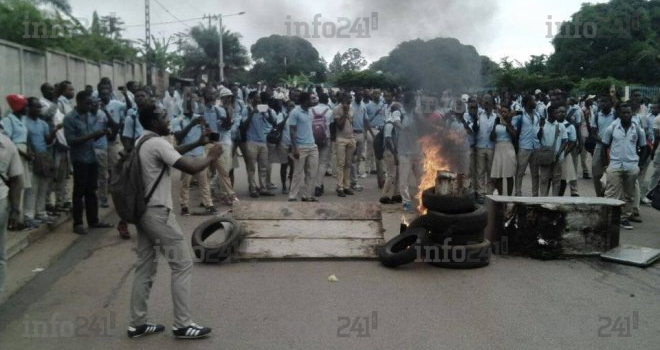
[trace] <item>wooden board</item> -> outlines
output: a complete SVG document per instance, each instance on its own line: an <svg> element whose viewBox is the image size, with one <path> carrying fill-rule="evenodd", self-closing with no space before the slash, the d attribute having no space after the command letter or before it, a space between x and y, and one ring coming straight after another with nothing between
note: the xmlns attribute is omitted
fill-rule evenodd
<svg viewBox="0 0 660 350"><path fill-rule="evenodd" d="M380 222L373 220L354 221L348 220L335 221L301 220L248 220L242 222L246 235L246 239L259 238L297 238L320 239L383 239L382 226Z"/></svg>
<svg viewBox="0 0 660 350"><path fill-rule="evenodd" d="M383 239L318 239L297 238L293 239L246 239L239 249L239 259L263 259L302 258L367 258L372 259L377 257L376 247L383 243Z"/></svg>
<svg viewBox="0 0 660 350"><path fill-rule="evenodd" d="M233 218L237 220L382 220L381 207L379 203L349 202L343 203L337 203L323 202L319 203L281 202L241 201L233 204Z"/></svg>
<svg viewBox="0 0 660 350"><path fill-rule="evenodd" d="M384 234L380 204L355 202L345 203L309 203L275 202L256 202L245 201L234 204L233 217L243 225L246 236L238 251L238 259L301 259L318 258L322 259L343 258L353 259L360 258L372 259L377 257L376 248L384 243Z"/></svg>

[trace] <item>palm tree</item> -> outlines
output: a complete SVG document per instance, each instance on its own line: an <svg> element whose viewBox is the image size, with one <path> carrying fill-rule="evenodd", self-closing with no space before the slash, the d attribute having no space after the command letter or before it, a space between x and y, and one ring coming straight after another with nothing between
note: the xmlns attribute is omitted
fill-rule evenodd
<svg viewBox="0 0 660 350"><path fill-rule="evenodd" d="M73 16L72 11L71 5L70 5L68 0L29 0L36 4L46 5L51 7L55 10L63 13L74 23L77 28L81 30L81 32L86 34L87 30L77 18Z"/></svg>

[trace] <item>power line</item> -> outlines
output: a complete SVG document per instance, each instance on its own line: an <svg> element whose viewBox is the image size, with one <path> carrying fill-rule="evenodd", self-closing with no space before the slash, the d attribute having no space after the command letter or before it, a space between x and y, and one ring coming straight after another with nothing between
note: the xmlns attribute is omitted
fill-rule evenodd
<svg viewBox="0 0 660 350"><path fill-rule="evenodd" d="M193 21L203 19L206 17L194 17L196 18L182 19L183 20L170 21L154 23L151 23L151 26L158 25L162 25L175 23L179 23ZM132 27L144 27L145 25L143 22L142 24L137 24L125 25L123 26L127 28Z"/></svg>
<svg viewBox="0 0 660 350"><path fill-rule="evenodd" d="M171 16L175 19L180 23L185 25L186 27L191 28L191 27L182 21L169 11L159 0L155 0L156 3Z"/></svg>

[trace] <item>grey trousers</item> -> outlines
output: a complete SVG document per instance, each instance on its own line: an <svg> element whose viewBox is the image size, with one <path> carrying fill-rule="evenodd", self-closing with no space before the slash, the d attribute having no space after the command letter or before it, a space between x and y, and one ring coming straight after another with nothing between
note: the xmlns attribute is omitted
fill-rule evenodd
<svg viewBox="0 0 660 350"><path fill-rule="evenodd" d="M534 150L520 149L519 148L517 156L517 169L515 183L515 196L522 196L522 183L527 166L529 165L531 174L532 184L532 196L537 197L539 196L539 167L536 163L534 155Z"/></svg>
<svg viewBox="0 0 660 350"><path fill-rule="evenodd" d="M494 186L490 176L493 161L494 151L493 149L480 148L476 148L476 173L477 177L476 192L483 196L492 194L494 190Z"/></svg>
<svg viewBox="0 0 660 350"><path fill-rule="evenodd" d="M108 194L109 166L109 154L108 149L94 149L96 156L98 164L98 182L97 197L100 199L106 198L107 200Z"/></svg>
<svg viewBox="0 0 660 350"><path fill-rule="evenodd" d="M602 148L596 147L593 154L592 161L592 174L596 195L599 197L603 197L605 194L605 189L602 185L600 181L607 168L604 163L605 150Z"/></svg>
<svg viewBox="0 0 660 350"><path fill-rule="evenodd" d="M552 186L552 196L559 196L562 171L562 161L556 163L553 165L543 166L539 165L538 167L540 180L540 195L543 197L547 197L550 192L550 186Z"/></svg>
<svg viewBox="0 0 660 350"><path fill-rule="evenodd" d="M174 327L186 327L192 323L190 314L191 296L191 282L193 261L190 254L189 246L178 223L174 214L169 208L162 207L148 207L137 226L138 231L137 262L135 268L135 278L131 294L130 311L131 325L138 326L146 323L148 301L158 264L158 250L166 258L171 270L171 292L174 308Z"/></svg>

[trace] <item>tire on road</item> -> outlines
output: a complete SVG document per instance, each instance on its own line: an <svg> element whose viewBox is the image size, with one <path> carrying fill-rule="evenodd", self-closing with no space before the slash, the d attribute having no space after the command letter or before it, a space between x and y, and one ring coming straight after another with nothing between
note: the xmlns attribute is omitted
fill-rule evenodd
<svg viewBox="0 0 660 350"><path fill-rule="evenodd" d="M215 217L204 222L197 227L192 234L191 243L195 256L202 261L208 263L218 263L224 261L235 252L242 241L244 236L242 226L236 221L230 218ZM221 242L209 242L205 240L219 229L226 228L227 223L231 225L231 229L229 229L225 240Z"/></svg>
<svg viewBox="0 0 660 350"><path fill-rule="evenodd" d="M447 237L452 237L452 244L466 244L469 242L481 242L484 237L484 229L487 225L488 218L486 209L481 206L473 206L473 211L469 213L459 214L446 214L428 210L426 214L417 218L410 223L409 228L424 227L430 231L430 238L437 243L443 243Z"/></svg>
<svg viewBox="0 0 660 350"><path fill-rule="evenodd" d="M449 214L459 214L468 213L474 209L475 203L474 196L473 194L458 196L436 195L434 186L423 191L422 196L422 204L427 210L432 211Z"/></svg>
<svg viewBox="0 0 660 350"><path fill-rule="evenodd" d="M415 261L423 251L423 247L431 243L428 237L428 230L424 228L407 229L405 232L396 236L379 249L379 258L382 264L387 267L395 267Z"/></svg>
<svg viewBox="0 0 660 350"><path fill-rule="evenodd" d="M440 244L436 244L426 252L426 261L432 266L456 269L467 269L483 267L489 265L491 254L491 242L486 239L480 243L469 245L460 245L444 246Z"/></svg>

